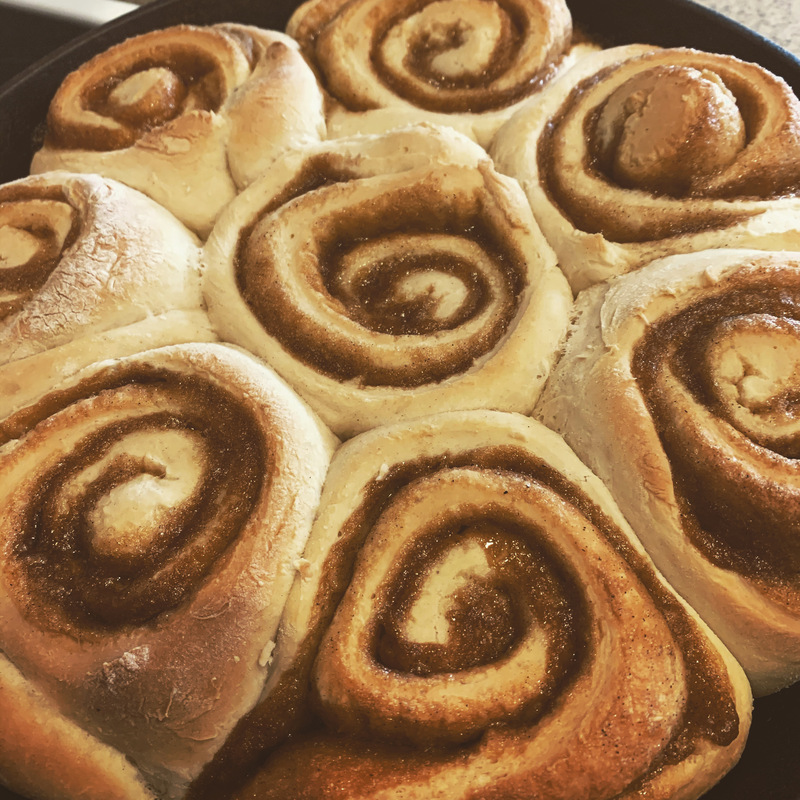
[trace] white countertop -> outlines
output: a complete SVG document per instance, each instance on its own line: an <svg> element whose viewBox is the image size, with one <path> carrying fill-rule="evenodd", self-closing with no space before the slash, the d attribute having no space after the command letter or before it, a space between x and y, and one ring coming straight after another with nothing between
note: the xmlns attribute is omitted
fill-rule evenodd
<svg viewBox="0 0 800 800"><path fill-rule="evenodd" d="M702 4L713 9L743 24L800 57L800 0L696 0Z"/></svg>

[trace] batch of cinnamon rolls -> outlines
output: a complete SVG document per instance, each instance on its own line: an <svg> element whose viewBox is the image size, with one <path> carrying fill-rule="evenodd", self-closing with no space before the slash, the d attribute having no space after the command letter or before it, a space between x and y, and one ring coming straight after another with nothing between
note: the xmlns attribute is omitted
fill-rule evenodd
<svg viewBox="0 0 800 800"><path fill-rule="evenodd" d="M310 0L297 8L284 32L231 24L174 27L138 36L102 52L67 77L51 101L45 138L25 178L0 186L0 784L27 798L78 800L410 799L689 800L703 795L736 764L747 742L753 700L800 680L800 102L781 78L730 56L640 44L607 48L576 33L564 0Z"/></svg>

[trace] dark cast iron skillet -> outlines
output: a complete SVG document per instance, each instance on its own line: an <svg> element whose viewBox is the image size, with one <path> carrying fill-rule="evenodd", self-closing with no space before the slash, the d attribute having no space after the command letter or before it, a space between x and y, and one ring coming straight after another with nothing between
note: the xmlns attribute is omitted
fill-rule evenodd
<svg viewBox="0 0 800 800"><path fill-rule="evenodd" d="M180 23L206 24L227 21L237 21L282 31L298 0L156 0L110 23L78 36L28 67L0 87L0 183L26 176L32 155L40 142L49 101L66 74L95 54L132 35ZM714 52L727 53L758 63L784 78L800 96L800 60L757 34L719 14L688 0L567 0L576 25L606 46L636 42L668 46L686 46ZM755 702L752 729L741 762L705 796L705 800L800 800L800 684ZM0 800L17 800L17 796L0 787ZM37 29L32 25L27 35L35 42Z"/></svg>

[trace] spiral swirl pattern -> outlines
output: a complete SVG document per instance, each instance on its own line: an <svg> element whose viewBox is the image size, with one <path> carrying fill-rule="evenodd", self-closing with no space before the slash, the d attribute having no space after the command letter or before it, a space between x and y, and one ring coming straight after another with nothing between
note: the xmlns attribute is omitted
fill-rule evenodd
<svg viewBox="0 0 800 800"><path fill-rule="evenodd" d="M98 173L124 182L150 195L202 235L206 236L220 208L257 175L285 147L319 139L324 129L321 92L311 69L304 61L295 42L283 34L242 25L201 26L180 25L135 36L102 52L66 77L50 103L45 144L34 156L31 171L37 173L61 169Z"/></svg>
<svg viewBox="0 0 800 800"><path fill-rule="evenodd" d="M800 275L797 264L780 264L772 269L768 286L757 268L742 271L724 292L699 302L655 326L636 351L633 367L673 468L684 515L695 522L686 527L693 541L713 563L761 578L767 586L775 580L796 583L800 575L800 553L797 542L798 451L800 439L794 413L800 381L798 354L800 347ZM731 465L722 472L720 465L729 461ZM796 598L791 605L800 612Z"/></svg>
<svg viewBox="0 0 800 800"><path fill-rule="evenodd" d="M504 106L532 92L546 77L569 39L571 27L568 10L562 3L537 2L477 3L461 0L418 3L345 0L341 2L311 5L299 10L288 30L305 46L311 46L331 94L354 111L390 104L397 96L429 110L452 112L478 112ZM352 53L352 42L360 43L357 52ZM351 63L342 61L348 50Z"/></svg>
<svg viewBox="0 0 800 800"><path fill-rule="evenodd" d="M219 111L225 98L251 71L245 52L232 38L213 28L193 28L188 26L151 32L100 54L66 79L51 107L48 122L49 135L56 144L69 149L82 148L102 150L120 149L131 145L145 133L189 111Z"/></svg>
<svg viewBox="0 0 800 800"><path fill-rule="evenodd" d="M287 29L319 72L324 87L341 109L328 115L335 130L351 115L358 125L369 119L375 109L425 112L415 118L458 121L460 117L490 116L511 108L540 90L559 70L569 50L572 26L569 12L563 0L427 0L423 3L406 0L311 0L294 12Z"/></svg>
<svg viewBox="0 0 800 800"><path fill-rule="evenodd" d="M735 761L748 725L747 684L733 660L715 646L696 616L674 596L626 531L625 524L602 488L554 434L526 417L490 412L453 412L363 434L344 445L335 458L307 553L317 566L305 599L314 609L306 641L320 640L312 672L316 724L273 752L242 796L415 797L513 797L582 798L698 796Z"/></svg>
<svg viewBox="0 0 800 800"><path fill-rule="evenodd" d="M542 417L564 434L620 496L621 505L663 571L714 627L748 671L758 693L766 693L794 679L800 663L800 559L797 548L798 484L798 430L796 420L800 323L800 263L795 253L765 254L754 251L709 252L658 261L635 280L626 281L584 310L576 345L590 348L586 366L569 375L575 364L572 350L554 380L553 393L542 397ZM601 357L596 346L595 314L601 305L603 318L615 321L605 329L605 344L616 351ZM622 436L617 451L591 439L605 423L613 426L608 436ZM582 395L584 386L594 411L582 415L567 398L570 391ZM669 301L658 287L671 286Z"/></svg>
<svg viewBox="0 0 800 800"><path fill-rule="evenodd" d="M4 654L32 685L86 732L125 755L163 796L180 793L224 740L225 734L262 694L280 616L316 507L333 440L273 374L249 356L218 344L173 346L91 366L3 421L0 471L6 492L0 527L4 557L0 574L0 638Z"/></svg>
<svg viewBox="0 0 800 800"><path fill-rule="evenodd" d="M203 304L200 283L200 248L196 237L169 213L140 193L114 181L87 175L60 173L17 180L0 188L0 363L17 360L97 332L114 329L174 310L199 311Z"/></svg>
<svg viewBox="0 0 800 800"><path fill-rule="evenodd" d="M565 255L575 288L630 270L658 256L715 246L748 246L781 249L797 239L796 215L800 188L800 103L784 81L759 66L726 56L685 49L657 49L628 46L586 57L550 96L547 106L512 124L495 147L502 168L529 184L535 211L559 255L570 237L579 243ZM522 137L531 139L525 155L512 152ZM581 267L582 254L597 263ZM536 158L536 167L526 166L527 158Z"/></svg>
<svg viewBox="0 0 800 800"><path fill-rule="evenodd" d="M29 298L42 287L60 260L63 250L71 245L77 235L76 212L57 189L31 196L23 191L6 189L0 202L0 290L0 322L21 309Z"/></svg>
<svg viewBox="0 0 800 800"><path fill-rule="evenodd" d="M347 434L423 405L430 410L450 404L495 405L520 410L539 389L564 327L571 297L546 245L539 236L519 187L496 174L481 148L452 132L422 126L375 138L365 137L331 143L313 153L290 156L227 210L206 246L209 310L222 335L262 355L312 404L335 431Z"/></svg>
<svg viewBox="0 0 800 800"><path fill-rule="evenodd" d="M176 606L198 585L253 511L265 468L263 457L257 458L247 440L259 441L252 422L236 413L229 399L213 388L185 378L179 382L144 374L125 378L124 405L137 408L136 416L97 427L92 419L91 431L78 429L74 446L40 477L39 489L28 487L38 504L25 503L17 518L21 524L9 546L14 559L6 567L13 572L12 585L19 598L38 595L37 615L71 632L77 625L101 629L140 624ZM204 426L202 437L197 432L209 408L219 408L218 427ZM154 492L150 486L166 480L176 481L169 493ZM117 416L119 408L93 409L99 416ZM184 475L175 475L183 463L194 466ZM37 462L43 457L31 446L30 457Z"/></svg>

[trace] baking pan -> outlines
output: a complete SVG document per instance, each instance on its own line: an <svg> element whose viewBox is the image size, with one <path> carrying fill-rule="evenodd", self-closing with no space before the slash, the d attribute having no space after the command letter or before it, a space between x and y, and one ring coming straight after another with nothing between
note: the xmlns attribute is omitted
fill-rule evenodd
<svg viewBox="0 0 800 800"><path fill-rule="evenodd" d="M40 143L49 100L66 74L96 53L132 35L184 22L203 24L226 21L237 21L282 31L297 0L156 0L144 7L78 37L32 65L0 87L0 183L26 176L33 152ZM689 0L568 0L576 25L605 45L643 42L665 46L685 46L735 55L745 60L757 62L784 78L800 95L800 60L745 27ZM742 761L706 796L706 800L800 800L800 683L793 687L755 702L752 730ZM19 797L0 787L0 799L9 800ZM31 41L36 41L37 31L26 32Z"/></svg>

